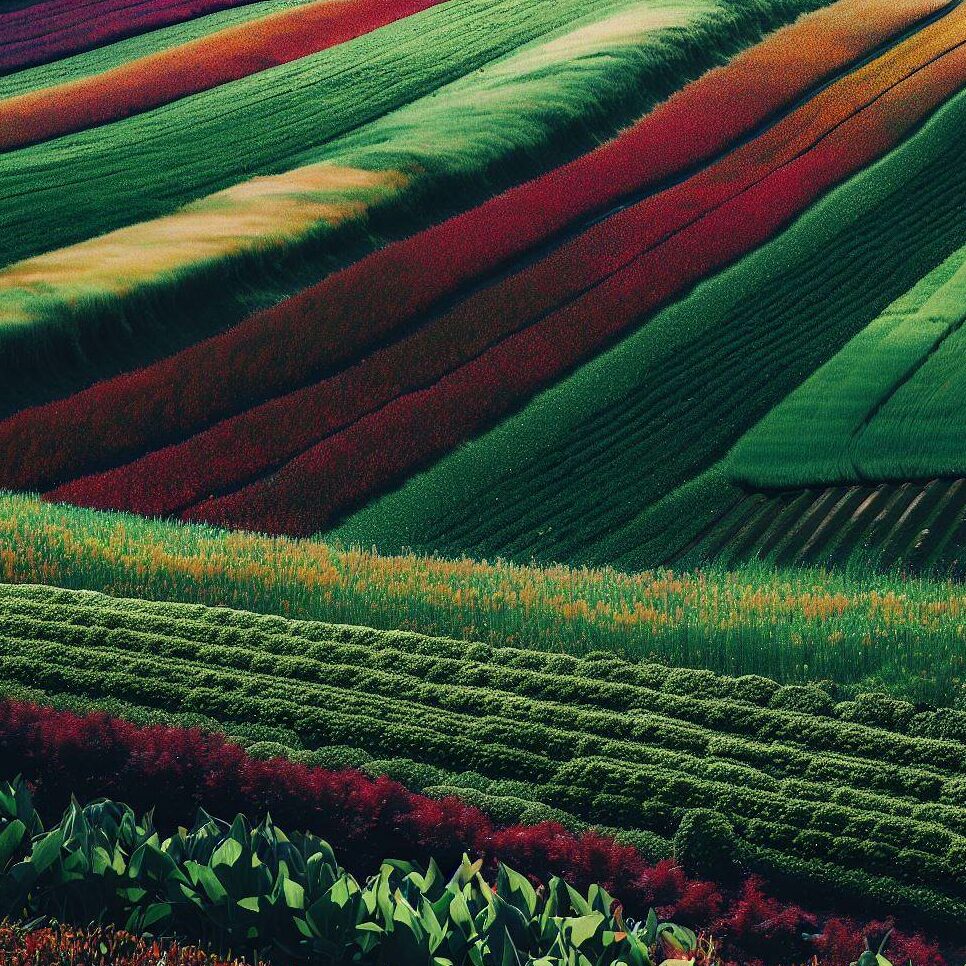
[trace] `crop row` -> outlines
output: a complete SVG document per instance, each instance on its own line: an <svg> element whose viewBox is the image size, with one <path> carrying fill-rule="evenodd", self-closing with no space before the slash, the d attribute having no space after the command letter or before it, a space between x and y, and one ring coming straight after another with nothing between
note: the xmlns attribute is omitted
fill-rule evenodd
<svg viewBox="0 0 966 966"><path fill-rule="evenodd" d="M70 82L111 70L130 62L264 16L310 2L315 0L254 0L242 6L228 8L120 40L41 65L0 76L0 98L5 99Z"/></svg>
<svg viewBox="0 0 966 966"><path fill-rule="evenodd" d="M108 666L104 654L116 654L127 675L134 675L154 647L174 677L184 677L184 667L213 661L226 670L198 675L197 685L223 689L229 680L237 683L240 693L255 694L255 679L265 684L260 694L287 702L292 694L292 681L305 681L305 689L325 708L339 703L340 688L348 691L343 710L355 714L382 714L395 723L423 723L428 728L439 727L478 742L492 741L534 757L534 768L553 771L546 759L560 760L603 753L685 771L707 768L724 779L753 777L767 788L785 795L805 795L811 802L826 797L843 803L842 820L856 808L902 819L910 815L918 821L940 821L963 832L966 823L955 803L962 804L963 781L935 769L870 763L862 754L828 751L819 740L814 748L785 747L775 738L771 744L722 733L720 737L660 715L660 706L631 716L576 710L557 703L526 697L526 692L506 694L485 685L486 675L475 674L476 684L462 684L463 675L453 672L458 685L429 684L386 671L366 671L337 664L319 666L294 659L274 659L260 652L180 644L165 646L149 635L92 632L66 628L47 631L58 643L47 645L18 636L15 626L5 650L13 674L24 654L33 662L40 652L54 665L66 665L71 646L89 649L91 654L78 660L78 670L102 671ZM170 699L172 692L125 684L123 693L163 701ZM532 706L533 732L524 736L514 734L527 720L527 705ZM879 794L849 796L840 789L858 785ZM944 747L923 739L924 750L942 751ZM940 799L954 805L919 805ZM730 709L716 702L720 718ZM848 733L859 730L843 725L838 730ZM801 729L801 717L791 719Z"/></svg>
<svg viewBox="0 0 966 966"><path fill-rule="evenodd" d="M273 307L254 314L222 334L203 341L149 367L95 385L72 397L28 410L0 424L0 445L5 453L3 482L10 487L41 489L133 457L312 380L320 373L342 366L421 315L441 299L565 229L572 222L615 203L621 197L677 176L715 155L823 79L906 24L906 20L879 8L869 26L856 27L852 0L843 0L827 10L807 17L685 88L619 137L576 160L413 237L383 249ZM805 44L829 54L808 59L790 84L782 55L789 45ZM207 377L214 367L223 375L216 381ZM741 110L721 109L734 100ZM89 439L101 441L92 453ZM79 431L63 433L69 423Z"/></svg>
<svg viewBox="0 0 966 966"><path fill-rule="evenodd" d="M812 149L781 165L771 174L641 254L628 251L626 264L614 269L596 248L592 262L602 281L561 308L546 307L545 315L519 333L507 336L467 364L426 388L415 389L302 453L272 475L226 495L202 501L182 514L186 518L277 533L311 534L331 524L336 517L406 478L417 468L440 457L514 409L646 314L712 271L723 267L769 238L823 192L888 149L960 86L966 73L966 48L958 46L868 107L831 131ZM96 505L141 509L125 495L139 490L122 470L116 479L106 477L56 490L55 498ZM150 479L184 476L175 451L170 460L151 468ZM496 298L502 316L514 317L517 300ZM256 471L261 465L257 446L247 447L248 462ZM945 43L958 44L956 26L949 23ZM562 276L556 272L544 283L558 288ZM627 237L617 231L618 248L626 251ZM660 197L670 204L674 190ZM217 473L217 456L209 469Z"/></svg>
<svg viewBox="0 0 966 966"><path fill-rule="evenodd" d="M5 73L95 47L101 46L119 38L154 29L245 2L241 0L141 0L132 4L129 0L90 0L80 5L69 0L47 0L10 11L0 11L0 30L4 37L4 45L0 54L0 73ZM83 7L82 17L78 20L79 7Z"/></svg>
<svg viewBox="0 0 966 966"><path fill-rule="evenodd" d="M963 371L966 352L966 267L962 267L950 285L947 309L954 321L950 332L909 379L900 384L869 421L858 440L856 460L863 475L871 479L912 478L961 476L966 474L966 456L959 422L966 396Z"/></svg>
<svg viewBox="0 0 966 966"><path fill-rule="evenodd" d="M342 0L338 3L313 2L191 41L99 74L0 102L0 150L11 150L122 119L311 54L349 40L440 2L435 0Z"/></svg>
<svg viewBox="0 0 966 966"><path fill-rule="evenodd" d="M599 736L611 734L642 740L650 739L639 713L649 711L677 751L705 752L707 739L701 729L756 735L760 740L806 745L808 755L787 749L785 758L769 745L771 766L780 777L805 768L819 748L838 755L866 756L888 771L887 763L955 771L966 769L966 714L953 711L924 712L881 695L868 695L835 705L823 687L781 687L764 678L721 678L709 672L630 663L602 654L583 659L387 632L351 629L172 604L148 605L70 591L9 587L2 594L3 630L22 639L46 633L77 646L115 646L149 653L154 646L173 656L193 658L203 649L205 662L373 692L399 693L391 679L405 673L421 700L448 695L456 703L473 701L468 689L486 688L486 701L495 701L494 691L526 698L516 712L540 717L537 702L549 702L544 723L574 722L576 712L595 712ZM807 739L800 738L802 713L813 718ZM482 706L458 706L460 711L482 714ZM376 669L393 673L378 686ZM577 730L595 730L585 718Z"/></svg>
<svg viewBox="0 0 966 966"><path fill-rule="evenodd" d="M659 314L634 335L534 401L527 409L334 530L330 536L350 545L376 546L390 554L408 545L483 556L617 562L631 569L654 559L672 559L682 545L646 547L646 519L634 516L725 455L732 444L799 382L797 373L814 371L893 300L962 244L956 213L966 201L962 183L949 176L949 165L959 165L963 152L956 135L966 104L960 95L902 147L828 196L777 240L701 286L695 294ZM644 478L639 467L656 451L663 457ZM674 517L668 544L680 531L680 515Z"/></svg>
<svg viewBox="0 0 966 966"><path fill-rule="evenodd" d="M963 320L966 277L966 246L957 251L889 307L741 440L727 458L727 473L749 488L768 489L853 482L871 479L924 478L946 474L950 467L937 468L927 457L919 463L905 455L913 444L909 432L878 431L880 424L907 393L926 399L936 398L920 382L946 349L946 342ZM915 435L926 450L944 451L936 446L936 423L919 413ZM821 445L802 443L807 439L821 439Z"/></svg>
<svg viewBox="0 0 966 966"><path fill-rule="evenodd" d="M531 781L538 803L567 810L580 819L672 836L695 802L712 802L733 823L742 860L754 863L761 849L804 858L824 854L826 863L863 869L871 880L905 880L909 885L878 883L900 907L929 917L954 918L955 898L966 889L966 841L952 829L966 830L966 816L954 804L912 809L913 818L861 792L870 788L897 795L936 801L963 794L957 771L966 770L966 751L961 744L907 738L815 716L656 691L640 695L653 700L623 715L574 707L560 701L569 691L591 690L597 682L531 673L537 696L522 687L502 692L501 667L471 668L471 683L461 678L453 661L443 661L436 673L417 662L407 672L383 670L375 664L405 667L405 653L389 653L389 661L342 663L352 655L352 645L301 646L311 657L278 656L265 647L207 644L164 634L52 623L23 616L5 620L2 665L5 680L56 693L74 692L93 700L103 696L180 713L200 713L220 722L238 721L291 730L307 749L356 744L375 757L399 756L450 770L472 770L490 778ZM748 731L755 736L745 749L739 737L725 743L726 753L747 761L715 761L716 728ZM822 802L835 794L822 781L859 791L850 804ZM747 762L757 754L792 782L762 774ZM542 698L553 680L561 682L557 702ZM96 610L81 609L77 619L96 620ZM917 767L892 767L888 761L913 762ZM870 896L859 888L851 898L860 902ZM706 731L694 727L688 717L700 719ZM934 891L917 889L925 881Z"/></svg>
<svg viewBox="0 0 966 966"><path fill-rule="evenodd" d="M966 542L966 479L936 480L923 483L864 485L794 490L770 496L758 493L741 500L730 510L712 523L687 555L689 559L714 559L722 566L734 566L753 557L783 565L841 565L850 561L885 569L901 562L906 572L962 575Z"/></svg>
<svg viewBox="0 0 966 966"><path fill-rule="evenodd" d="M939 820L966 833L966 823L955 807L921 804L938 800L961 804L963 782L935 767L869 763L869 753L827 748L821 739L805 749L780 745L781 738L764 733L759 741L744 738L743 728L782 718L774 714L755 715L749 723L737 710L731 733L724 727L720 738L699 725L673 719L659 694L645 709L631 715L579 709L546 698L547 685L502 692L497 671L471 669L467 674L443 661L427 683L418 676L418 665L405 672L385 670L389 658L373 659L374 669L347 665L341 654L330 655L331 664L270 655L260 651L176 642L161 644L158 637L135 632L101 632L61 626L48 629L44 639L54 638L58 644L125 655L132 670L153 649L170 662L173 675L187 664L213 663L231 677L252 678L303 680L324 707L337 703L340 688L352 694L345 707L361 714L379 710L397 723L421 719L460 731L468 727L464 715L478 718L471 733L536 754L559 759L603 752L646 759L661 766L694 768L705 758L723 775L755 776L769 788L798 795L801 788L813 798L843 798L843 783L863 782L865 788L886 797L858 799L862 807L887 814L912 815L918 820ZM14 662L40 648L52 662L66 662L64 647L45 648L29 635L32 621L5 620L3 629L11 636L3 651ZM287 699L292 686L267 683L265 692ZM844 724L828 731L850 734L857 742L863 731ZM939 757L950 748L926 739L918 739ZM516 736L513 730L529 720L534 723L533 735ZM723 719L730 710L726 702L713 702L709 707ZM583 690L578 686L564 680L564 695ZM89 660L95 671L104 665L100 652ZM449 671L453 677L450 684L433 683ZM217 676L207 683L220 688L224 680ZM404 656L395 661L405 669ZM801 718L791 718L800 729Z"/></svg>

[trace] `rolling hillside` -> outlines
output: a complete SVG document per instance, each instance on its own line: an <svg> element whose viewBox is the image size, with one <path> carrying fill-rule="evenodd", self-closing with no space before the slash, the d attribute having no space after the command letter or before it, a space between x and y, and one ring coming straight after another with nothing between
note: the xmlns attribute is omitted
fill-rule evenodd
<svg viewBox="0 0 966 966"><path fill-rule="evenodd" d="M799 365L817 366L874 315L876 307L960 241L963 182L957 176L963 14L956 4L877 6L860 26L837 5L799 21L704 77L591 153L386 248L166 358L64 397L64 389L160 352L236 318L238 296L212 276L256 256L273 273L278 300L279 264L319 249L321 228L395 206L379 193L405 198L417 189L407 165L372 167L374 145L399 143L416 128L445 136L441 103L487 89L491 118L517 97L572 91L577 111L591 80L614 93L609 107L596 96L597 130L629 116L631 68L656 91L696 70L702 31L719 30L738 45L793 11L777 2L736 8L639 6L611 2L527 14L524 35L507 20L504 40L487 35L489 67L449 84L435 69L410 82L405 107L353 121L357 134L322 133L327 161L287 171L275 140L270 174L225 189L233 165L266 166L256 153L207 155L198 176L132 156L131 179L152 210L138 208L115 177L110 189L117 216L73 210L68 221L29 186L55 183L57 164L68 163L93 206L105 150L123 158L127 138L145 148L137 124L152 124L151 151L163 152L184 114L230 92L245 97L295 80L284 63L183 97L102 130L97 126L7 155L18 168L0 205L19 240L0 276L11 321L3 327L9 354L28 342L45 374L18 365L19 380L36 404L0 423L4 485L83 505L303 535L324 529L500 421L716 269L732 268L708 282L734 297L747 276L771 298L777 290L757 274L786 250L798 260L778 283L796 297L803 279L824 277L795 242L810 239L818 258L831 259L826 212L834 208L844 257L855 259L848 312L840 292L833 321L810 317L811 334L779 310L783 323L751 330L797 361L766 386L724 435L687 449L687 464L662 467L666 482L631 495L619 475L635 452L614 418L603 433L582 406L568 438L584 467L613 484L621 505L587 508L567 490L576 473L547 493L532 472L558 474L565 454L516 447L535 471L505 464L490 436L455 456L502 506L485 516L497 533L460 533L459 511L413 496L433 517L427 549L577 559L620 538L618 531L674 486L686 482L792 386ZM209 35L203 50L298 30L311 5ZM343 532L391 549L416 542L397 529L406 517L404 489L368 529L351 521ZM546 138L572 153L578 134L557 103L542 125L506 140L513 159ZM291 61L302 71L351 54L360 25L326 9L334 47ZM370 45L421 22L445 32L451 3L399 18L357 39ZM200 259L208 298L159 332L150 316L199 291L201 281L184 256ZM108 234L40 255L19 226L25 198L45 245L107 230ZM813 40L828 47L795 74L783 69L782 53ZM661 453L660 434L679 431L661 397L650 402L668 420L639 444ZM542 498L537 517L505 490L520 483ZM506 433L516 440L547 403L539 396ZM465 172L495 165L466 146L453 161ZM56 89L69 108L94 81L82 77ZM452 489L446 462L413 486ZM163 202L145 179L163 172L179 187ZM295 111L310 89L292 86L273 111ZM635 424L634 442L657 421L613 400ZM707 380L694 352L681 346L691 386ZM554 390L562 401L594 374L579 370ZM277 223L286 239L270 263L262 240ZM929 223L904 221L903 209L933 205ZM137 89L136 60L110 91ZM700 337L708 369L725 376L710 341ZM688 401L668 383L663 366L660 391L676 406ZM660 314L631 337L660 339ZM264 300L255 270L242 298ZM223 191L162 215L212 186ZM690 296L706 312L716 306L701 289ZM889 246L870 264L869 247L887 236ZM721 112L723 103L749 100L738 115ZM80 110L86 126L113 118ZM898 207L869 193L902 194ZM323 339L291 336L306 325ZM252 250L231 229L242 222ZM824 209L807 209L832 188ZM205 237L225 217L222 237ZM426 84L440 90L424 106ZM680 155L662 150L669 137ZM104 86L83 96L105 98Z"/></svg>
<svg viewBox="0 0 966 966"><path fill-rule="evenodd" d="M112 943L132 959L163 928L155 953L242 966L361 963L445 966L869 966L950 966L966 958L966 92L966 3L950 0L46 0L0 3L0 920L0 941L40 966L84 942Z"/></svg>

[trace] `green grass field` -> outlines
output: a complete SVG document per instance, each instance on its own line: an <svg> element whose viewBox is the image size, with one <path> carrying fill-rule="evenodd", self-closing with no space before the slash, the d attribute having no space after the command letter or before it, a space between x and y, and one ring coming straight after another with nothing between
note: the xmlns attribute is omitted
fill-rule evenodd
<svg viewBox="0 0 966 966"><path fill-rule="evenodd" d="M761 674L790 684L835 680L846 692L883 690L908 699L965 707L966 656L962 647L966 602L958 585L871 574L858 569L850 574L804 569L782 570L755 564L730 571L704 567L693 573L660 570L628 575L612 569L541 568L413 556L387 557L335 548L322 542L274 539L50 505L16 495L0 501L0 578L10 583L43 583L148 599L227 605L268 614L410 630L491 644L578 654L604 649L631 660L651 660L731 674Z"/></svg>

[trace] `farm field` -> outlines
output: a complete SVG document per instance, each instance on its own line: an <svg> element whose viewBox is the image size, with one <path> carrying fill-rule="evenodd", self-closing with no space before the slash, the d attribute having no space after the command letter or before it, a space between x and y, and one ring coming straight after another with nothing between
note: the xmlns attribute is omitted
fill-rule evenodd
<svg viewBox="0 0 966 966"><path fill-rule="evenodd" d="M216 966L961 966L966 960L966 24L962 0L8 0L0 11L0 963Z"/></svg>

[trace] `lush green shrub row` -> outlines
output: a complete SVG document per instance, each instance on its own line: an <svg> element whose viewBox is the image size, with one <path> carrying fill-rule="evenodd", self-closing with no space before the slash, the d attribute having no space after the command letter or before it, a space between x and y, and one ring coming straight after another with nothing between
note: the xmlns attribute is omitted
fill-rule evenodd
<svg viewBox="0 0 966 966"><path fill-rule="evenodd" d="M576 723L582 732L592 731L601 734L613 734L617 724L622 723L613 716L608 720L598 721L598 727L594 727L594 722L586 718ZM368 690L373 690L373 682L371 677L366 681L335 680L337 668L326 668L325 680L330 683L339 684L343 686L365 685ZM689 747L695 750L705 750L707 742L705 736L698 736L693 732L689 735L685 735L687 742L674 745L679 751ZM931 796L935 795L938 784L935 777L924 781L920 777L919 783L922 787L913 789L915 793ZM805 762L806 755L797 755L793 753L785 763L788 770L800 774ZM854 768L854 763L840 762L843 767L836 768L825 763L827 768L831 768L828 778L837 782L843 779L842 771ZM215 662L220 666L223 661L231 661L231 654L227 657L207 651L202 656L209 662ZM528 718L533 716L534 707L533 703L523 703L522 710L519 701L516 708L522 711ZM766 746L761 749L761 758L775 760L775 749ZM456 709L463 714L469 711L476 713L486 713L480 706L467 708L465 705ZM554 721L558 721L560 714L566 716L567 710L557 707L550 709ZM488 706L492 711L492 694L485 694L481 698ZM434 700L442 688L438 686L430 691L428 700ZM426 699L426 689L422 688L414 695L417 700ZM111 646L122 646L125 642L115 637L107 643ZM670 744L669 740L670 736L665 729L661 736L665 744ZM281 670L277 667L265 669L267 673L278 674ZM153 643L150 640L143 642L143 646L153 651ZM636 736L631 735L627 737L654 738L651 734L641 735L639 731ZM397 667L401 656L392 655L392 660ZM94 642L88 639L75 642L90 645ZM465 696L462 689L456 698L461 701ZM391 684L394 693L398 693L395 680ZM499 709L505 714L508 710L505 704ZM452 679L449 669L445 669L445 676ZM69 629L64 630L68 633L77 633ZM819 771L815 766L813 761L813 771ZM903 776L908 782L909 774ZM573 727L575 723L571 722L569 726Z"/></svg>
<svg viewBox="0 0 966 966"><path fill-rule="evenodd" d="M292 688L276 679L299 680L299 695L317 694L321 703L339 697L333 689L350 691L347 707L361 713L379 714L407 723L423 721L430 727L465 729L469 715L473 736L555 758L570 758L605 752L618 759L646 757L652 763L693 772L704 766L694 754L745 758L758 771L777 773L778 777L797 776L832 785L859 780L891 792L934 800L942 793L944 774L874 763L738 739L717 749L710 747L716 739L696 729L679 729L655 716L623 716L542 703L463 684L458 673L446 675L447 684L382 672L315 663L298 659L273 659L257 651L199 646L184 647L178 643L135 633L105 632L62 625L46 625L49 633L85 649L84 662L96 661L92 650L105 647L109 652L99 663L114 663L115 654L124 654L133 675L151 674L127 656L131 652L153 655L159 667L170 667L169 681L184 660L220 670L191 673L189 684L225 687L224 675L241 671L243 678L233 685L240 691L287 698ZM407 706L397 712L398 701L414 702L417 711ZM49 662L58 663L57 650L47 650ZM31 631L40 634L45 626L37 621ZM742 764L720 765L740 772ZM171 651L187 656L169 659ZM405 655L397 656L396 663L405 663ZM527 730L521 734L520 723L527 723Z"/></svg>
<svg viewBox="0 0 966 966"><path fill-rule="evenodd" d="M9 588L18 600L4 603L3 613L32 614L46 624L58 612L70 623L94 622L95 626L135 630L203 643L247 646L281 655L320 657L328 664L358 664L364 667L382 666L426 680L439 679L470 686L475 683L532 697L546 696L565 704L590 704L622 711L644 708L715 729L755 734L777 741L798 734L799 722L771 711L829 708L829 693L822 687L780 686L758 677L729 679L699 670L672 669L655 664L632 664L609 655L578 658L428 638L413 634L358 630L256 615L239 615L237 624L230 623L229 612L218 609L210 612L220 626L191 618L206 609L197 605L185 605L185 621L171 605L153 605L161 610L143 614L136 608L94 606L85 611L73 594L53 613L41 598L34 608L20 593L24 588ZM876 760L931 764L966 772L966 748L941 747L931 742L966 740L966 714L949 709L916 713L913 706L881 695L870 695L834 706L843 721L879 729L905 721L909 740L838 727L833 722L813 723L809 746L825 741L829 750L844 751L862 746ZM770 709L733 708L731 704L749 702L754 694ZM728 728L722 718L739 716L735 728ZM306 648L306 640L325 645L320 651ZM379 663L372 650L387 651ZM13 631L17 625L2 625Z"/></svg>
<svg viewBox="0 0 966 966"><path fill-rule="evenodd" d="M106 633L64 627L60 630L78 645L103 646L182 655L217 667L232 666L273 675L287 675L301 681L316 680L334 686L404 697L462 713L518 717L601 737L660 744L678 754L691 753L737 759L778 778L797 776L838 785L860 776L868 787L930 800L942 794L944 773L879 764L864 767L851 756L816 755L814 751L740 739L735 741L688 724L647 713L632 717L580 709L580 699L590 691L599 696L593 681L563 679L550 675L516 674L507 682L504 668L466 666L466 662L415 660L404 652L392 650L374 655L362 647L347 655L348 646L313 646L295 641L287 642L286 653L301 652L334 663L323 665L300 658L274 660L261 651L204 647L186 649L169 637L160 646L152 635ZM649 693L625 695L622 705L650 710ZM493 691L499 684L530 694L526 700ZM349 656L361 664L369 654L368 668L346 667L341 662ZM537 703L533 697L548 694L556 700L551 704ZM39 633L43 623L36 622L20 632ZM262 643L276 653L279 645L274 639ZM374 670L381 666L393 669L391 673ZM402 672L408 672L413 680L402 679ZM248 640L250 648L259 642Z"/></svg>
<svg viewBox="0 0 966 966"><path fill-rule="evenodd" d="M656 748L647 743L661 737L650 730L640 742L607 740L605 731L587 734L578 730L568 731L533 724L521 735L519 724L527 721L527 706L521 708L516 720L507 721L506 708L462 704L459 715L449 714L440 708L418 704L419 698L432 702L445 686L419 685L416 694L406 694L404 683L397 688L396 699L386 700L368 693L351 692L342 703L342 710L383 717L404 724L423 724L430 729L444 729L481 741L516 747L519 751L562 759L605 753L617 759L636 759L645 754L650 763L693 773L706 767L702 761L681 751ZM179 677L187 688L210 685L240 695L251 693L288 702L293 685L270 676L238 675L222 670L199 670L191 664L186 670L176 661L155 659L154 669L123 653L116 643L101 654L83 632L76 645L86 651L76 659L60 645L40 645L31 642L11 643L19 652L43 650L48 675L56 674L57 664L78 670L85 667L117 673L117 667L128 667L128 673L115 686L117 694L124 693L143 701L156 687L143 683L146 676L164 670L166 686L151 703L177 700ZM814 755L809 762L800 762L804 777L822 772L829 783L882 775L879 766L862 761L826 759ZM893 778L905 780L902 789L936 797L942 789L942 776L895 768ZM340 699L330 686L298 684L298 698L317 694L321 703ZM782 749L762 744L757 748L760 757L780 758ZM741 771L742 765L722 763L717 768L747 777L753 770ZM732 741L748 758L755 749L750 742ZM207 654L207 661L221 669L226 658L218 654ZM397 710L399 698L405 696L418 705L415 709L408 704ZM220 708L219 718L232 714L229 708ZM493 715L495 709L505 712L500 719ZM797 757L808 759L807 752L801 751ZM298 720L292 722L292 729L297 730Z"/></svg>

